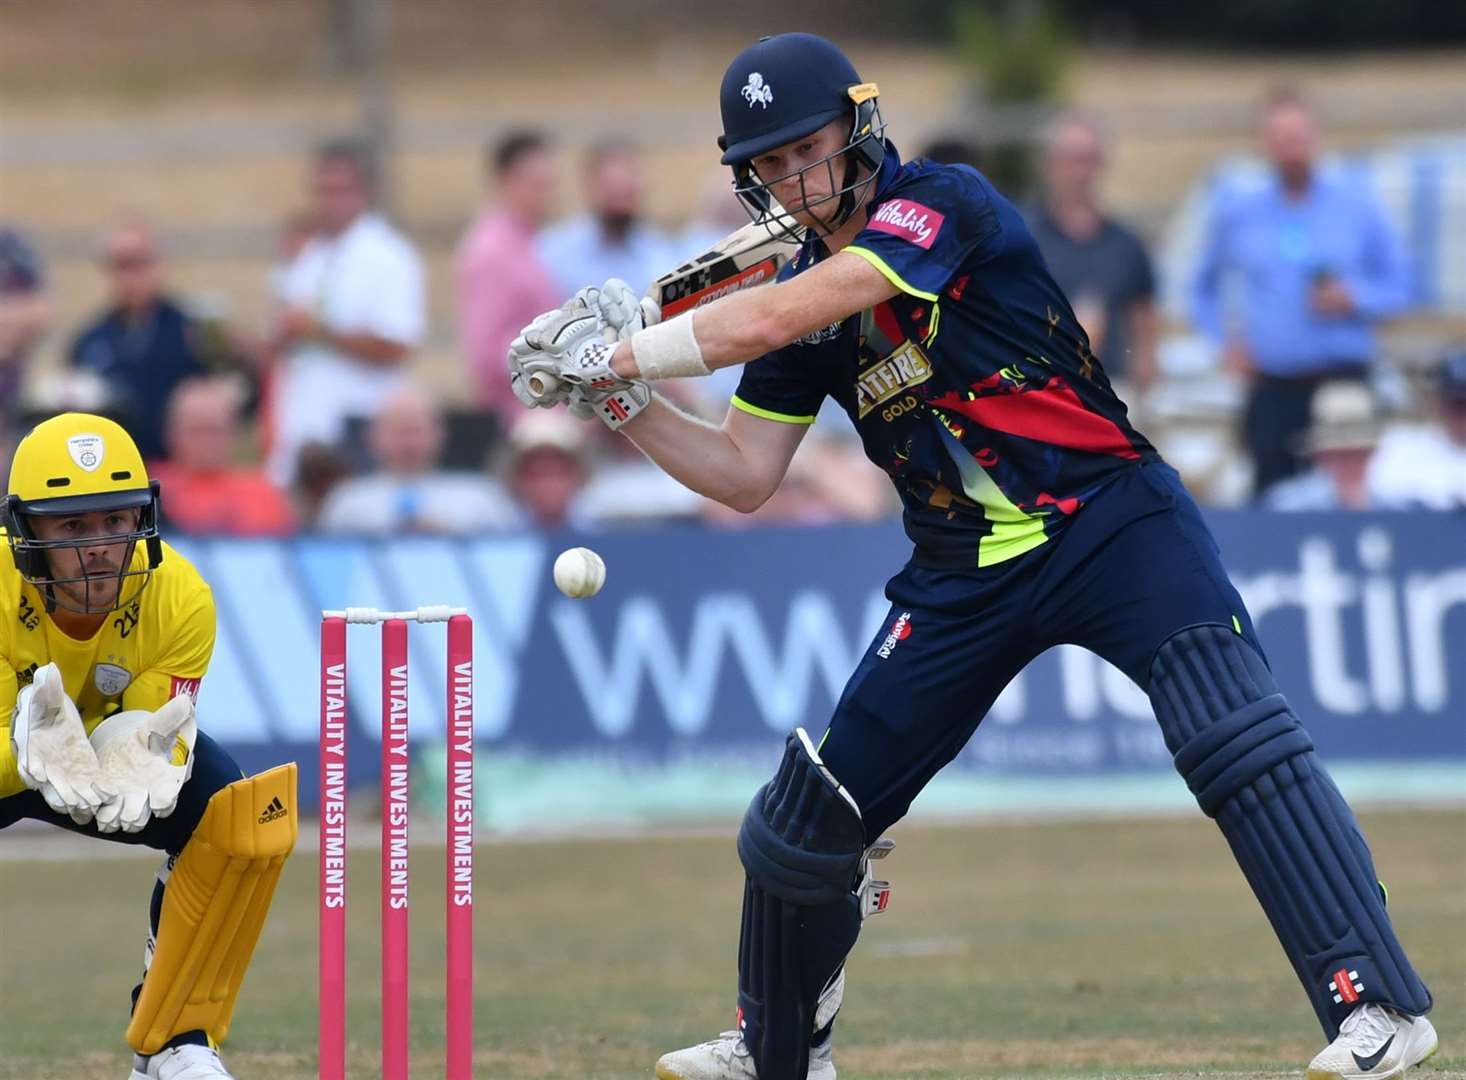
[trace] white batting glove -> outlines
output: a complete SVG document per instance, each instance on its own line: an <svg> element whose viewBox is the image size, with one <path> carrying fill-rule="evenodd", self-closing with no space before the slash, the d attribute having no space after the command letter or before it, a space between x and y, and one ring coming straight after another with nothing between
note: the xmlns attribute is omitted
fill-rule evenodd
<svg viewBox="0 0 1466 1080"><path fill-rule="evenodd" d="M191 777L197 729L194 702L188 694L177 695L156 712L133 710L117 713L97 726L90 737L106 783L115 793L97 809L95 820L100 832L139 832L152 817L165 818L174 811L182 785ZM175 763L182 741L182 763Z"/></svg>
<svg viewBox="0 0 1466 1080"><path fill-rule="evenodd" d="M66 694L58 667L52 662L37 669L30 684L19 691L11 723L11 740L19 777L28 788L38 791L52 810L69 815L78 824L88 823L112 792L106 783L76 707Z"/></svg>
<svg viewBox="0 0 1466 1080"><path fill-rule="evenodd" d="M560 316L576 301L572 300L566 307L553 309L543 313L521 330L520 334L511 342L506 361L510 372L510 386L517 399L528 408L551 407L567 400L571 387L558 387L547 393L537 395L530 386L524 365L527 361L543 357L540 351L529 344L527 339L531 334L535 334L552 320Z"/></svg>
<svg viewBox="0 0 1466 1080"><path fill-rule="evenodd" d="M603 326L603 334L608 340L625 341L636 332L660 321L661 313L659 305L649 297L640 296L623 280L611 277L601 287L589 286L579 291L575 298L583 303L587 308L598 312Z"/></svg>
<svg viewBox="0 0 1466 1080"><path fill-rule="evenodd" d="M660 309L654 300L639 295L622 279L610 278L601 286L589 286L579 290L574 299L599 315L601 337L608 343L627 340L637 331L660 320ZM575 389L569 400L569 410L579 418L599 417L612 431L616 430L650 404L652 395L649 385L643 380L620 378L615 386L598 388L584 384Z"/></svg>
<svg viewBox="0 0 1466 1080"><path fill-rule="evenodd" d="M591 391L577 387L570 397L570 411L581 418L586 419L593 415L600 418L612 431L617 431L627 422L651 404L653 395L650 385L640 380L628 380L622 388L608 391Z"/></svg>
<svg viewBox="0 0 1466 1080"><path fill-rule="evenodd" d="M604 389L625 381L610 370L610 360L616 346L602 334L603 325L599 312L576 300L554 313L551 318L528 327L524 338L528 346L540 354L521 363L526 374L546 374L562 383Z"/></svg>

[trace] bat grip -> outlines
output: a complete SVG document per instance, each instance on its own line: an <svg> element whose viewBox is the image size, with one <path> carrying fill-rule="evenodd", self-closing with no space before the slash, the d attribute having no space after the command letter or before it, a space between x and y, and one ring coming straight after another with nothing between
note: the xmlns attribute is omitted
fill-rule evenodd
<svg viewBox="0 0 1466 1080"><path fill-rule="evenodd" d="M541 372L532 374L528 377L528 386L532 394L537 398L543 398L553 395L559 387L560 383L553 375Z"/></svg>

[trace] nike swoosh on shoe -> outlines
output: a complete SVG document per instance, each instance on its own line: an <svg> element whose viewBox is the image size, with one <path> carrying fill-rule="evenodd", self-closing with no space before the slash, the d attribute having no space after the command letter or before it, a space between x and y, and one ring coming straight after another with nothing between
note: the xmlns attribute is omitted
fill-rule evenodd
<svg viewBox="0 0 1466 1080"><path fill-rule="evenodd" d="M1361 1071L1368 1072L1377 1066L1384 1055L1389 1049L1393 1043L1396 1034L1392 1034L1373 1054L1363 1057L1351 1052L1352 1057Z"/></svg>

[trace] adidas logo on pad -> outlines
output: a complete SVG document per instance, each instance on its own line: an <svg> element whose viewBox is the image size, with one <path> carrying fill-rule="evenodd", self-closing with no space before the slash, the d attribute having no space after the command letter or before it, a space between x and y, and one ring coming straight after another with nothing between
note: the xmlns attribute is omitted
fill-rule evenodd
<svg viewBox="0 0 1466 1080"><path fill-rule="evenodd" d="M275 796L258 819L258 823L262 825L286 816L288 812L279 798Z"/></svg>

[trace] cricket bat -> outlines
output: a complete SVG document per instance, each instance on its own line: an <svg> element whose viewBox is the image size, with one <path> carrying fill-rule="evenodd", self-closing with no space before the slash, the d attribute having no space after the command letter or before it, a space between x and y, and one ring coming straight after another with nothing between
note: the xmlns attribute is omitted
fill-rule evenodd
<svg viewBox="0 0 1466 1080"><path fill-rule="evenodd" d="M772 282L780 270L798 249L798 244L785 236L772 234L765 225L750 223L721 239L708 250L658 278L645 293L660 306L663 321L734 292ZM537 373L529 378L529 388L537 398L554 393L559 382L551 376Z"/></svg>

